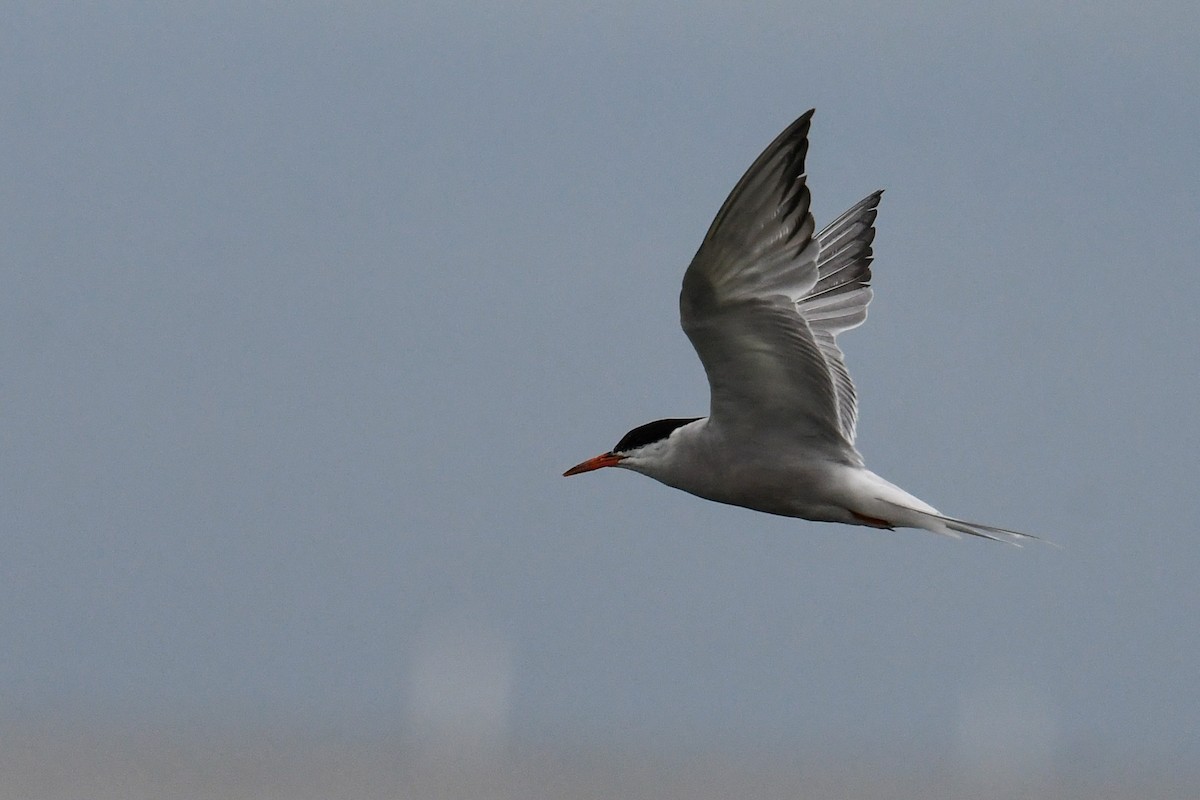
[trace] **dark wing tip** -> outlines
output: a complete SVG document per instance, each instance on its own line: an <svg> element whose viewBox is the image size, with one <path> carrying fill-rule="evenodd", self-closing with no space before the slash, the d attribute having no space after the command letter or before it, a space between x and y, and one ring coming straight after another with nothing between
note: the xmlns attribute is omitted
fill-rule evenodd
<svg viewBox="0 0 1200 800"><path fill-rule="evenodd" d="M710 226L701 247L719 237L724 223L731 214L736 215L740 200L744 195L772 197L777 205L783 207L783 218L800 226L809 211L809 197L804 181L809 129L815 109L809 109L790 124L762 151L742 176L728 196ZM763 209L756 206L741 211L752 216ZM735 238L729 245L740 249L746 242ZM798 238L794 230L786 238L791 243ZM806 238L812 231L803 231Z"/></svg>

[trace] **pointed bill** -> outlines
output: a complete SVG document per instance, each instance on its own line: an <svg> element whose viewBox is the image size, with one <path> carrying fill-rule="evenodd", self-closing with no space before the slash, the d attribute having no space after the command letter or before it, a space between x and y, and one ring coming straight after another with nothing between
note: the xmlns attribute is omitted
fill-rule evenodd
<svg viewBox="0 0 1200 800"><path fill-rule="evenodd" d="M608 452L587 460L575 466L563 473L564 478L602 468L615 466L621 461L623 457L611 452Z"/></svg>

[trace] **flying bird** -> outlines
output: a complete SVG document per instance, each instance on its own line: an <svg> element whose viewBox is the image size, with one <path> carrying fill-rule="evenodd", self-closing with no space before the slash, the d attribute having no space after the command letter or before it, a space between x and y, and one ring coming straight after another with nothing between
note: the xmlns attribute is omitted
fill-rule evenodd
<svg viewBox="0 0 1200 800"><path fill-rule="evenodd" d="M804 166L813 109L786 128L751 165L721 207L683 277L680 305L681 324L703 364L710 386L710 412L708 417L660 419L632 429L609 451L573 466L564 477L612 466L632 470L702 498L784 516L886 529L915 528L957 537L961 533L1014 544L1030 535L951 517L867 469L855 443L858 398L836 338L840 333L863 324L872 295L870 286L874 222L882 190L870 194L816 234Z"/></svg>

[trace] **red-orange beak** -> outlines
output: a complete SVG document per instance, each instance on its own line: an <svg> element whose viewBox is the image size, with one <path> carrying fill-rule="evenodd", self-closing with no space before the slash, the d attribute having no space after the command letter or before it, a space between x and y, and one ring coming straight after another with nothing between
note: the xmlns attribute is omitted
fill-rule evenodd
<svg viewBox="0 0 1200 800"><path fill-rule="evenodd" d="M609 452L587 460L575 466L563 473L564 478L606 467L616 466L624 457Z"/></svg>

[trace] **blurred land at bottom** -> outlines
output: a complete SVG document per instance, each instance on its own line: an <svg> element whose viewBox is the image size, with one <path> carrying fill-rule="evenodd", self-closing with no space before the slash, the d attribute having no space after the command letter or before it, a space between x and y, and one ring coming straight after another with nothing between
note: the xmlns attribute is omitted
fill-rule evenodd
<svg viewBox="0 0 1200 800"><path fill-rule="evenodd" d="M1063 800L1177 800L1200 797L1200 770L1193 766L1123 760L1118 766L1101 754L1059 753L1052 766L1035 774L965 773L951 755L934 752L855 752L852 746L836 745L821 753L738 753L727 750L684 751L664 742L661 747L557 741L550 745L412 741L404 736L311 735L293 730L229 730L135 727L84 730L67 726L29 725L0 729L0 800L91 800L157 798L323 798L442 800L523 800L589 798L692 798L696 800L779 798L838 798L845 800L960 798L1054 797Z"/></svg>

